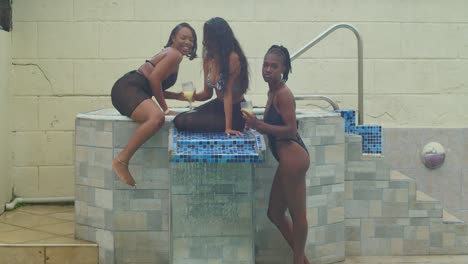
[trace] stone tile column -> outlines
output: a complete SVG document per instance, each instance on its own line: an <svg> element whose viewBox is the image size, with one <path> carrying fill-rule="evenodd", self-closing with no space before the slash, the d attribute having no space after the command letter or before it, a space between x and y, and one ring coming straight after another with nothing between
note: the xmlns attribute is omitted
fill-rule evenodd
<svg viewBox="0 0 468 264"><path fill-rule="evenodd" d="M170 264L170 183L168 153L167 148L170 122L166 123L161 130L137 151L130 163L130 170L138 185L138 189L133 189L127 186L114 175L111 165L113 159L125 146L138 125L127 118L119 115L113 108L77 115L76 126L75 159L76 163L75 180L75 236L80 239L96 242L99 246L99 264L131 264L155 263Z"/></svg>

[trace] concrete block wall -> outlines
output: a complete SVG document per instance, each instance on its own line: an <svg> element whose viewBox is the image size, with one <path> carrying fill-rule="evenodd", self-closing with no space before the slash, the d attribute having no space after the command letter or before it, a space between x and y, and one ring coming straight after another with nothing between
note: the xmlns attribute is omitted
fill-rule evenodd
<svg viewBox="0 0 468 264"><path fill-rule="evenodd" d="M12 121L10 129L13 145L11 171L15 195L28 197L43 196L73 195L73 156L74 114L111 106L109 95L113 82L124 73L139 66L144 60L160 50L167 40L170 29L181 20L191 22L197 31L201 48L203 22L214 16L226 17L233 28L248 57L252 81L248 96L256 105L265 106L267 89L260 72L263 55L268 47L274 43L286 45L292 53L336 22L351 22L361 31L364 40L365 72L365 123L400 126L465 126L468 120L467 101L467 75L468 63L466 2L462 0L391 1L352 1L301 0L285 9L282 1L241 0L236 2L210 0L202 5L196 2L178 2L169 4L164 1L136 0L97 1L15 0L12 5L13 11L11 89ZM344 109L357 109L356 46L353 34L344 30L336 32L293 63L293 73L288 84L296 94L330 94ZM199 89L202 84L201 59L183 61L178 81L192 80ZM314 108L317 101L304 102L304 106ZM182 106L171 101L170 105Z"/></svg>

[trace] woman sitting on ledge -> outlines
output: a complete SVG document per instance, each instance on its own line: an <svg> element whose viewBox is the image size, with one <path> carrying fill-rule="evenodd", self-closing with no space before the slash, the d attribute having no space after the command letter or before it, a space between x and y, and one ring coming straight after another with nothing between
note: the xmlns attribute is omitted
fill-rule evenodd
<svg viewBox="0 0 468 264"><path fill-rule="evenodd" d="M243 130L245 122L240 111L240 102L245 101L244 96L248 88L249 81L247 60L229 24L222 18L216 17L207 21L204 25L203 54L204 80L204 87L203 91L194 95L193 100L198 101L204 101L211 98L215 89L217 98L194 109L194 110L179 114L174 120L175 127L179 130L184 130L194 132L223 132L228 135L232 134L237 135L242 135L241 130Z"/></svg>
<svg viewBox="0 0 468 264"><path fill-rule="evenodd" d="M185 55L192 61L196 56L197 44L197 38L194 29L187 23L181 23L172 30L167 43L162 51L148 60L136 70L128 72L124 76L117 80L112 89L111 96L114 107L122 114L141 124L136 130L123 150L115 158L112 163L113 170L120 179L128 185L136 187L136 183L129 171L128 166L130 160L139 147L160 129L164 123L165 119L165 115L175 115L176 113L170 110L167 105L165 99L187 100L182 94L165 91L176 83L180 63ZM158 105L151 99L154 95Z"/></svg>
<svg viewBox="0 0 468 264"><path fill-rule="evenodd" d="M249 128L254 128L259 132L268 134L270 150L279 164L275 174L270 194L268 217L277 227L293 250L294 264L310 264L304 252L307 238L308 226L306 216L306 191L305 176L310 164L308 152L297 131L296 108L294 97L291 91L285 83L288 79L288 75L291 70L291 63L288 50L282 46L273 45L267 52L264 58L262 74L269 87L267 104L264 114L264 122L257 119L255 115L251 115L245 112L243 114ZM291 220L286 215L286 209L290 212Z"/></svg>

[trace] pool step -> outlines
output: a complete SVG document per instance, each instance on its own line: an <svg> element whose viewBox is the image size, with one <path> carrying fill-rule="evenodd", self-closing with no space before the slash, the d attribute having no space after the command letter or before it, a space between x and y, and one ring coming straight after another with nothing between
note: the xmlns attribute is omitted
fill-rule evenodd
<svg viewBox="0 0 468 264"><path fill-rule="evenodd" d="M464 221L451 214L445 210L443 210L443 217L442 217L444 225L445 224L464 224Z"/></svg>
<svg viewBox="0 0 468 264"><path fill-rule="evenodd" d="M468 254L468 225L443 209L442 202L417 189L416 181L400 172L391 169L383 155L367 155L362 153L361 148L362 139L358 136L352 135L346 135L345 168L345 223L346 255L430 255L453 254Z"/></svg>
<svg viewBox="0 0 468 264"><path fill-rule="evenodd" d="M262 135L255 131L244 131L242 136L229 136L223 133L190 133L182 131L177 131L174 127L169 133L169 141L170 161L177 163L258 163L264 161L265 149L265 143Z"/></svg>
<svg viewBox="0 0 468 264"><path fill-rule="evenodd" d="M0 263L17 264L48 264L55 263L78 264L98 264L98 245L91 243L89 244L0 244L0 252L1 258Z"/></svg>

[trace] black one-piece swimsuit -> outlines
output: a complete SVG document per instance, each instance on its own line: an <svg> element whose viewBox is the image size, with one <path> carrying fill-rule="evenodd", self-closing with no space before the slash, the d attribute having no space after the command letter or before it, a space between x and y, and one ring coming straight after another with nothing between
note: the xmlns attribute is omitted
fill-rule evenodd
<svg viewBox="0 0 468 264"><path fill-rule="evenodd" d="M271 134L267 134L269 141L269 145L272 153L276 160L279 161L276 144L277 141L292 141L297 143L306 150L307 154L309 152L308 151L306 147L299 134L300 133L296 133L296 138L278 138L275 136ZM274 106L275 105L271 104L268 111L264 116L264 122L271 125L282 126L286 125L285 124L281 116Z"/></svg>

